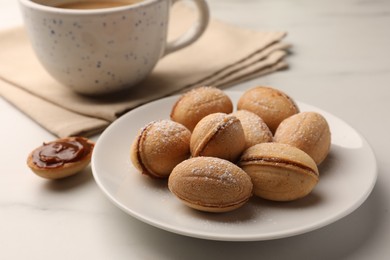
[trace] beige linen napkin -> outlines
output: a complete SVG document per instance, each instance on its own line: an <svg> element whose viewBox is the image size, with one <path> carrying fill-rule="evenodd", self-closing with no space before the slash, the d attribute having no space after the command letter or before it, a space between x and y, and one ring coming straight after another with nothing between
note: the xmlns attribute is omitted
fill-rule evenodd
<svg viewBox="0 0 390 260"><path fill-rule="evenodd" d="M135 107L150 101L169 95L182 92L200 85L211 85L222 88L253 78L285 68L288 64L284 61L289 45L282 41L286 34L285 32L261 32L238 28L216 20L212 19L204 35L193 45L165 57L158 63L151 75L136 87L128 91L103 97L89 97L76 94L51 78L36 59L23 28L17 28L7 31L0 32L0 94L43 127L57 136L62 137L73 135L80 135L89 136L101 131L121 115ZM169 39L176 37L190 25L194 18L193 10L181 5L173 7Z"/></svg>

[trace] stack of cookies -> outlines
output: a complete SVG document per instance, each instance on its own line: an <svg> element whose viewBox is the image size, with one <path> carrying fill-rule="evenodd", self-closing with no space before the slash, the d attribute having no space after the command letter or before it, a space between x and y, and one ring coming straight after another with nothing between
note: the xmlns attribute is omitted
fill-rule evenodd
<svg viewBox="0 0 390 260"><path fill-rule="evenodd" d="M315 112L301 112L294 100L281 91L274 88L260 86L245 91L236 104L238 110L234 111L233 103L227 94L221 90L213 87L200 87L183 94L172 107L170 120L153 121L142 128L133 142L131 149L131 162L142 173L153 178L168 179L168 189L186 205L197 210L212 212L224 212L236 209L243 205L254 195L264 199L275 201L292 201L308 195L319 181L318 165L325 160L330 149L331 135L328 123L323 116Z"/></svg>

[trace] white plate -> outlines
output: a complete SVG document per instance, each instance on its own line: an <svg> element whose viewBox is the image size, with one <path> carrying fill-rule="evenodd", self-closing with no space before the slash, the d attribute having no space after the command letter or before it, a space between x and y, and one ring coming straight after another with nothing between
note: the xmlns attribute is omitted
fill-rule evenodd
<svg viewBox="0 0 390 260"><path fill-rule="evenodd" d="M377 175L376 160L368 143L350 126L335 116L310 105L298 103L301 111L317 111L326 117L330 126L332 134L332 144L329 156L320 167L320 181L311 194L304 198L295 202L281 203L270 202L255 198L251 199L248 203L238 210L227 213L217 214L199 212L185 206L168 191L166 181L153 180L140 174L132 165L129 154L131 144L139 129L152 120L163 119L168 119L171 108L177 97L168 97L142 106L127 113L110 125L102 134L96 144L92 158L92 171L97 184L113 203L130 215L142 221L159 228L183 235L213 240L244 241L266 240L292 236L314 230L334 222L352 212L364 202L374 187ZM226 91L235 104L242 93Z"/></svg>

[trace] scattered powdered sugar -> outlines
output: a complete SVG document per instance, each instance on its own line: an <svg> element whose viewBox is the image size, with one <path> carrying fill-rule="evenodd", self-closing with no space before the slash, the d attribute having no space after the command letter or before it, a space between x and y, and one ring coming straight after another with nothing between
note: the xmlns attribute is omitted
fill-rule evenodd
<svg viewBox="0 0 390 260"><path fill-rule="evenodd" d="M237 181L235 177L234 179L234 177L231 171L230 171L226 169L225 170L220 176L219 174L219 179L222 181L226 181L230 183L236 183Z"/></svg>
<svg viewBox="0 0 390 260"><path fill-rule="evenodd" d="M159 134L159 138L162 138L161 142L167 142L174 136L179 138L182 136L183 132L188 131L185 127L175 122L168 120L159 120L161 121L156 121L154 124L154 131L155 131Z"/></svg>
<svg viewBox="0 0 390 260"><path fill-rule="evenodd" d="M315 144L321 137L325 129L325 125L323 121L318 121L318 115L312 112L304 112L294 115L282 122L280 128L275 135L276 139L289 140L289 142L298 143L303 142L309 144L311 143Z"/></svg>
<svg viewBox="0 0 390 260"><path fill-rule="evenodd" d="M234 115L240 120L242 127L244 131L247 147L249 147L259 143L268 142L272 141L273 136L270 130L264 121L257 115L252 112L244 110L238 110Z"/></svg>
<svg viewBox="0 0 390 260"><path fill-rule="evenodd" d="M160 120L158 121L153 121L148 124L141 130L142 136L144 143L143 148L147 147L147 152L154 155L159 154L170 152L185 152L185 146L189 143L191 132L187 128L180 124L169 120Z"/></svg>
<svg viewBox="0 0 390 260"><path fill-rule="evenodd" d="M207 119L211 125L217 125L221 122L223 121L226 116L226 114L224 113L215 113L211 114L204 118L207 123Z"/></svg>
<svg viewBox="0 0 390 260"><path fill-rule="evenodd" d="M235 116L229 115L222 113L218 113L212 115L210 122L212 126L216 127L215 130L218 131L223 130L229 127L235 128L239 128L240 126L240 124L234 124L234 123L237 119Z"/></svg>
<svg viewBox="0 0 390 260"><path fill-rule="evenodd" d="M204 172L203 171L201 168L195 167L191 169L191 173L195 175L200 175Z"/></svg>
<svg viewBox="0 0 390 260"><path fill-rule="evenodd" d="M237 183L237 174L234 173L234 169L224 160L210 157L207 157L208 163L207 165L201 165L201 166L193 164L191 170L192 175L204 178L206 180L212 180L225 183ZM202 161L202 157L197 157L201 158Z"/></svg>

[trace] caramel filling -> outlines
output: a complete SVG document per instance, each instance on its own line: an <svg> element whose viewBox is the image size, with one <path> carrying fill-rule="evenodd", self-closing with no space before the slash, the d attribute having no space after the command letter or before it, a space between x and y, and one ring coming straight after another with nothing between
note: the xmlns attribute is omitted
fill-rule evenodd
<svg viewBox="0 0 390 260"><path fill-rule="evenodd" d="M142 170L142 173L148 175L152 177L158 177L158 176L148 169L144 163L142 157L141 153L143 149L142 150L143 141L145 140L147 133L152 126L156 123L156 121L152 121L144 127L139 135L137 142L137 149L136 151L138 163Z"/></svg>
<svg viewBox="0 0 390 260"><path fill-rule="evenodd" d="M33 163L37 166L41 168L57 168L62 166L67 163L71 162L75 162L81 160L90 153L93 148L93 144L87 142L86 138L77 137L73 137L75 138L63 139L49 143L45 143L40 147L35 150L32 155Z"/></svg>
<svg viewBox="0 0 390 260"><path fill-rule="evenodd" d="M299 163L289 160L287 160L275 157L262 157L258 158L252 157L247 157L249 158L245 158L241 159L240 164L245 164L253 162L258 162L271 165L271 164L275 166L282 165L286 165L294 167L299 168L312 174L316 176L319 176L318 172L317 172L313 169L310 167L303 164Z"/></svg>

